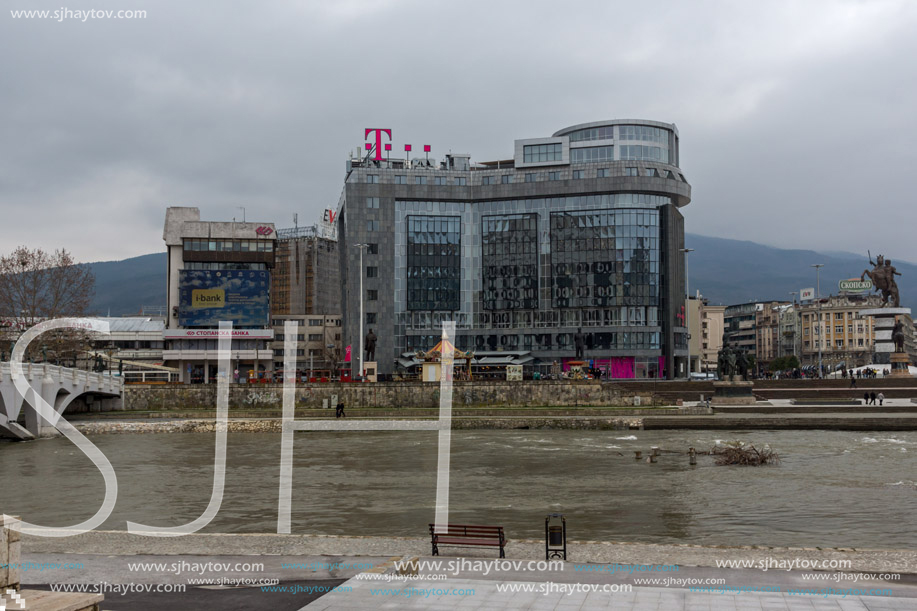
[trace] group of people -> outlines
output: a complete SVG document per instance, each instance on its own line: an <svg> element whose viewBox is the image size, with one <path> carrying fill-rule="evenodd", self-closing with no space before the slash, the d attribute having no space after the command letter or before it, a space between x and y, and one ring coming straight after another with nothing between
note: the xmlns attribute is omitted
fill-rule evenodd
<svg viewBox="0 0 917 611"><path fill-rule="evenodd" d="M877 378L879 373L876 369L866 368L866 369L854 371L852 370L842 370L843 379L850 378L850 388L856 388L856 381L861 378L869 379L873 379ZM889 372L886 368L883 372L883 376L887 376Z"/></svg>
<svg viewBox="0 0 917 611"><path fill-rule="evenodd" d="M875 392L865 392L864 395L864 405L875 405L877 398L881 407L884 401L884 394L880 391L877 395Z"/></svg>

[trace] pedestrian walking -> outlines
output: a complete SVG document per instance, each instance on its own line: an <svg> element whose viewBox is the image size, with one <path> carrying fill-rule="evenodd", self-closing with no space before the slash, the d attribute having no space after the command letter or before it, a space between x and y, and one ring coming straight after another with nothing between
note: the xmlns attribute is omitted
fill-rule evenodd
<svg viewBox="0 0 917 611"><path fill-rule="evenodd" d="M883 393L881 391L877 396L879 403L880 406L882 406L885 398Z"/></svg>
<svg viewBox="0 0 917 611"><path fill-rule="evenodd" d="M869 401L870 399L869 394L870 393L866 392L864 394L864 405L869 405Z"/></svg>
<svg viewBox="0 0 917 611"><path fill-rule="evenodd" d="M344 412L345 406L343 402L344 401L342 401L337 404L336 409L336 418L341 418L346 416Z"/></svg>
<svg viewBox="0 0 917 611"><path fill-rule="evenodd" d="M855 377L851 375L850 378L850 388L857 388L856 382L856 378Z"/></svg>
<svg viewBox="0 0 917 611"><path fill-rule="evenodd" d="M876 394L875 392L871 392L870 395L870 403L873 405L877 404L876 403Z"/></svg>

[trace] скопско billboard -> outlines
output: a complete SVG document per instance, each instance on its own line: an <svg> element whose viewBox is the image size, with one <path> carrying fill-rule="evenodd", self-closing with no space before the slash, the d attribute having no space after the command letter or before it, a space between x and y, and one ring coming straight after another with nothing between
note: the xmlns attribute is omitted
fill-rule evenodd
<svg viewBox="0 0 917 611"><path fill-rule="evenodd" d="M181 270L179 276L179 324L184 327L217 327L220 321L231 321L235 327L261 327L269 325L270 272L261 270Z"/></svg>

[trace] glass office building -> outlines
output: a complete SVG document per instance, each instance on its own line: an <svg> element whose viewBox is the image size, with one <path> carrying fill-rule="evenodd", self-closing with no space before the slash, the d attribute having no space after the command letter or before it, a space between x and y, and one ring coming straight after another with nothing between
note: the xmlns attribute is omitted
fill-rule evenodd
<svg viewBox="0 0 917 611"><path fill-rule="evenodd" d="M362 274L364 333L371 327L378 338L376 357L379 374L394 373L399 358L407 352L432 348L440 339L442 320L457 321L457 348L485 352L526 352L542 363L565 363L574 358L574 335L580 327L588 338L586 358L614 378L683 376L687 347L684 302L683 218L679 209L690 202L690 187L678 166L679 142L676 126L659 122L626 120L591 123L566 128L547 138L516 140L513 159L474 164L467 155L447 155L444 161L358 158L349 161L339 217L345 343L358 347Z"/></svg>

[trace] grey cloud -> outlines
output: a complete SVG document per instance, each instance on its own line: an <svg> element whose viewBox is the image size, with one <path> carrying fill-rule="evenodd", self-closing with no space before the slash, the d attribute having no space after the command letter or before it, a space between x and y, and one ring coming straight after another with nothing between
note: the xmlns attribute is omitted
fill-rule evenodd
<svg viewBox="0 0 917 611"><path fill-rule="evenodd" d="M437 158L449 151L470 152L477 161L510 157L514 139L547 135L568 124L610 118L645 118L676 122L682 134L682 164L695 198L684 211L688 231L801 248L863 251L880 241L895 258L910 259L910 232L917 218L907 184L915 162L913 57L917 57L917 6L909 2L676 2L474 2L458 4L419 2L115 2L104 0L82 8L146 9L148 19L131 21L54 22L16 19L0 12L0 210L7 221L0 228L3 252L21 243L48 248L65 246L83 260L116 259L160 250L164 208L169 205L198 205L205 219L230 219L244 206L247 218L290 225L295 212L301 224L319 221L323 209L337 205L347 152L362 145L363 127L392 127L396 152L404 143L431 144ZM61 8L42 0L20 8Z"/></svg>

